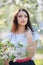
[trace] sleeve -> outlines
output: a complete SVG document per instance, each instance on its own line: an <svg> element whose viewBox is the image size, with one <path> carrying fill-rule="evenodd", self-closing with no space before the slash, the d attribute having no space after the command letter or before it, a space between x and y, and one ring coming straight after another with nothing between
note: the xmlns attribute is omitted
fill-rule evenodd
<svg viewBox="0 0 43 65"><path fill-rule="evenodd" d="M39 47L40 46L39 39L40 41L39 34L40 33L36 32L31 33L33 34L33 42L37 41L35 42L37 42L37 47Z"/></svg>
<svg viewBox="0 0 43 65"><path fill-rule="evenodd" d="M9 32L1 42L5 44L6 44L9 39L10 41L11 36L11 32Z"/></svg>
<svg viewBox="0 0 43 65"><path fill-rule="evenodd" d="M33 32L33 42L36 41L40 40L39 39L39 34L37 32Z"/></svg>

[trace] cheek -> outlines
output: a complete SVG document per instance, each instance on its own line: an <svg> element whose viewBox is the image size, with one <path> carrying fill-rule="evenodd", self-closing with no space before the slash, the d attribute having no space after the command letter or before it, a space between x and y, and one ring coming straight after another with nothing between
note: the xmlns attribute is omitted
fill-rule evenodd
<svg viewBox="0 0 43 65"><path fill-rule="evenodd" d="M24 18L24 21L27 22L29 20L26 18ZM16 20L21 21L22 21L22 18L19 18Z"/></svg>
<svg viewBox="0 0 43 65"><path fill-rule="evenodd" d="M18 23L21 23L21 18L16 19L18 20Z"/></svg>
<svg viewBox="0 0 43 65"><path fill-rule="evenodd" d="M22 18L17 18L18 22L18 24L25 24L26 26L28 19L29 18L24 18L25 23L20 22L22 21Z"/></svg>
<svg viewBox="0 0 43 65"><path fill-rule="evenodd" d="M21 18L16 19L19 21L21 21Z"/></svg>
<svg viewBox="0 0 43 65"><path fill-rule="evenodd" d="M26 24L28 20L29 19L25 19Z"/></svg>
<svg viewBox="0 0 43 65"><path fill-rule="evenodd" d="M28 21L27 17L25 20Z"/></svg>

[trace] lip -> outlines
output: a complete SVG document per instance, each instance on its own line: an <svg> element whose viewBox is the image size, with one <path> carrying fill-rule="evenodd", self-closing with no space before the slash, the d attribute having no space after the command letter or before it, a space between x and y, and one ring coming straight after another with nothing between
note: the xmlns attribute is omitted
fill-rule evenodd
<svg viewBox="0 0 43 65"><path fill-rule="evenodd" d="M23 23L25 23L25 21L20 21Z"/></svg>

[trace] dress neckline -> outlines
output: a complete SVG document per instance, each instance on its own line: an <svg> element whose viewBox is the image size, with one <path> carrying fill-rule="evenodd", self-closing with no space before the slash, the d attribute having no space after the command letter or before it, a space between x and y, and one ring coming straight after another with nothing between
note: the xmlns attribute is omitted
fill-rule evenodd
<svg viewBox="0 0 43 65"><path fill-rule="evenodd" d="M22 33L16 33L12 32L15 36L15 34L18 35L24 35L25 33L26 32Z"/></svg>

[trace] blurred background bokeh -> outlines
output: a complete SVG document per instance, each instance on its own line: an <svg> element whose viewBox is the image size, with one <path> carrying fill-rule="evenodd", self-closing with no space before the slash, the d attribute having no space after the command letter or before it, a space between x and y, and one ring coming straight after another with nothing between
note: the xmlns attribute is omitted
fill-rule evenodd
<svg viewBox="0 0 43 65"><path fill-rule="evenodd" d="M13 19L13 18L15 14L18 10L19 8L23 8L27 9L30 15L30 19L34 30L38 32L39 36L39 39L38 44L39 44L36 50L35 59L34 60L36 64L37 65L43 65L43 0L0 0L0 43L2 39L3 40L7 33L10 31ZM0 60L0 65L4 65L3 62L4 64L3 60Z"/></svg>

